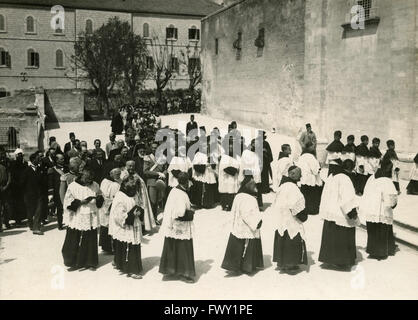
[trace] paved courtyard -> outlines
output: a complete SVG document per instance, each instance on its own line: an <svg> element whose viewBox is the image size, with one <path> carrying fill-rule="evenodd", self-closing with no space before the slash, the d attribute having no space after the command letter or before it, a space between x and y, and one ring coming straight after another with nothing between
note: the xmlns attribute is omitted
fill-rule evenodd
<svg viewBox="0 0 418 320"><path fill-rule="evenodd" d="M99 268L95 271L83 271L67 272L63 265L61 250L66 231L59 231L55 222L48 225L44 236L35 236L25 228L9 230L0 234L0 299L185 299L189 300L202 299L418 299L418 251L400 244L398 253L384 261L369 260L365 251L367 235L363 229L357 229L356 237L358 265L349 273L323 269L318 259L322 228L322 222L318 216L310 216L305 225L309 266L296 275L281 274L272 262L274 230L272 226L272 212L266 209L262 232L262 240L265 268L252 276L226 277L224 270L220 268L229 234L232 218L230 213L224 213L219 207L211 210L199 210L195 217L195 231L194 246L197 276L197 283L189 284L178 281L162 281L162 275L158 273L159 258L162 250L163 238L159 233L145 236L142 248L142 258L144 270L143 280L134 280L120 274L111 266L112 256L99 253ZM94 138L101 138L103 142L107 141L109 122L64 124L58 129L48 133L56 136L62 147L68 138L68 132L75 131L78 138L87 140L91 147ZM406 207L401 200L396 210L410 216L416 212L418 198L408 198ZM221 128L226 128L227 122L197 115L198 125L206 125L208 132L215 125ZM294 143L293 139L276 134L270 139L275 159L282 143ZM186 122L189 116L179 115L163 119L163 125L168 124L175 127L179 120ZM264 202L267 208L274 198L274 193L264 196Z"/></svg>

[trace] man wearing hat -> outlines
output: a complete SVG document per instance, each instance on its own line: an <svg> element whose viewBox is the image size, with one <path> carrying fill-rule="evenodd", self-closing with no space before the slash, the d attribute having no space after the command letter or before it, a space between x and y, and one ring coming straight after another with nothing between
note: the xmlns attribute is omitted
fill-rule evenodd
<svg viewBox="0 0 418 320"><path fill-rule="evenodd" d="M314 149L313 153L316 157L316 153L317 141L315 133L312 130L312 128L310 123L307 123L306 126L306 131L302 133L299 139L299 142L302 148L302 151L304 151L306 147L307 144L310 143L313 145L313 149Z"/></svg>
<svg viewBox="0 0 418 320"><path fill-rule="evenodd" d="M64 147L64 154L68 154L66 153L71 150L75 145L76 138L74 132L70 132L69 134L70 142L67 142Z"/></svg>
<svg viewBox="0 0 418 320"><path fill-rule="evenodd" d="M26 210L24 203L23 193L22 191L24 186L21 184L22 179L22 175L28 164L24 159L24 152L21 148L17 148L14 153L15 159L12 163L11 168L11 197L12 203L14 210L13 209L14 218L16 225L20 225L22 220L26 219L27 215Z"/></svg>
<svg viewBox="0 0 418 320"><path fill-rule="evenodd" d="M11 228L10 227L9 221L11 217L12 209L10 201L10 191L11 177L10 162L3 147L0 147L0 231L2 231L2 225L3 219L7 229Z"/></svg>

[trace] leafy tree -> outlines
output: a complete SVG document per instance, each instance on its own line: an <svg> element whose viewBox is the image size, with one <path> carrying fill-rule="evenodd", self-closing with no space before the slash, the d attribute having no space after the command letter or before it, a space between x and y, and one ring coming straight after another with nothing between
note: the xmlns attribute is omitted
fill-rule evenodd
<svg viewBox="0 0 418 320"><path fill-rule="evenodd" d="M71 58L73 69L81 71L81 75L82 79L89 81L97 96L97 103L99 112L103 112L105 116L108 116L110 107L109 95L116 86L120 86L126 88L133 104L135 101L135 94L145 79L144 70L146 67L146 47L141 37L133 34L130 24L126 21L122 21L117 17L113 17L106 23L92 33L81 32L74 46L76 52ZM79 73L77 79L81 79Z"/></svg>

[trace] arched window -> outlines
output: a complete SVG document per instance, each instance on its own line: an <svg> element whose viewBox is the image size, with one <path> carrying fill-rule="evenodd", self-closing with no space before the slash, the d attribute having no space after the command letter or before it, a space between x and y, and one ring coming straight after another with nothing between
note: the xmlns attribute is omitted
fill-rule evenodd
<svg viewBox="0 0 418 320"><path fill-rule="evenodd" d="M178 29L173 26L175 25L170 24L166 29L166 39L177 40L178 38Z"/></svg>
<svg viewBox="0 0 418 320"><path fill-rule="evenodd" d="M7 66L7 58L8 54L3 47L0 47L0 66L4 67Z"/></svg>
<svg viewBox="0 0 418 320"><path fill-rule="evenodd" d="M86 20L86 26L85 30L86 34L92 34L93 32L93 21L91 19L87 19L89 20Z"/></svg>
<svg viewBox="0 0 418 320"><path fill-rule="evenodd" d="M33 17L32 16L28 16L26 19L26 32L29 33L34 33L36 32L35 27L35 21Z"/></svg>
<svg viewBox="0 0 418 320"><path fill-rule="evenodd" d="M148 23L144 23L143 26L143 37L145 38L149 38L149 25Z"/></svg>
<svg viewBox="0 0 418 320"><path fill-rule="evenodd" d="M59 18L57 18L55 22L55 33L59 33L59 34L63 33L63 29L61 27L61 19Z"/></svg>
<svg viewBox="0 0 418 320"><path fill-rule="evenodd" d="M189 40L200 40L200 31L197 27L193 25L189 30Z"/></svg>
<svg viewBox="0 0 418 320"><path fill-rule="evenodd" d="M28 49L27 54L28 62L28 66L31 67L39 67L39 53L38 53L33 49Z"/></svg>
<svg viewBox="0 0 418 320"><path fill-rule="evenodd" d="M59 48L56 52L55 56L56 60L56 67L59 68L63 68L64 66L64 55L62 50L60 49Z"/></svg>
<svg viewBox="0 0 418 320"><path fill-rule="evenodd" d="M6 88L2 87L0 87L0 98L4 98L5 97L10 96L10 92L8 92Z"/></svg>
<svg viewBox="0 0 418 320"><path fill-rule="evenodd" d="M19 147L19 142L18 131L13 127L9 127L8 134L8 149L14 150L15 149Z"/></svg>
<svg viewBox="0 0 418 320"><path fill-rule="evenodd" d="M6 23L5 18L4 16L0 14L0 32L5 32L6 30Z"/></svg>

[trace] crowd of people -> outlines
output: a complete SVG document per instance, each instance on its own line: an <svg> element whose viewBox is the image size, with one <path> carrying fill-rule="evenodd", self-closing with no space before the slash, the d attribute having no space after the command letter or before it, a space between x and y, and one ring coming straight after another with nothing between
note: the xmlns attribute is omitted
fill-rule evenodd
<svg viewBox="0 0 418 320"><path fill-rule="evenodd" d="M43 235L42 226L48 224L48 215L56 214L59 230L67 230L61 254L69 271L85 268L95 270L98 265L98 247L114 257L113 264L115 268L137 279L142 278L141 248L142 236L159 228L165 237L159 271L166 276L179 276L187 282L193 282L195 275L193 239L193 221L196 210L215 208L219 203L225 212L230 212L234 217L222 267L233 274L250 273L264 267L260 232L264 215L269 214L275 216L274 260L284 272L293 272L307 262L306 238L303 224L310 215L320 215L324 221L319 261L337 268L349 268L355 264L356 256L355 229L360 223L359 216L366 220L368 236L367 251L372 258L383 259L396 253L392 227L393 213L399 193L399 162L393 140L386 141L388 149L384 156L379 150L380 140L374 137L372 147L368 148L368 136L361 136L361 144L355 147L353 135L348 136L346 146L341 142L342 134L339 130L334 133L334 140L327 148L328 177L323 180L320 175L321 166L316 156L316 138L309 123L299 140L303 153L294 161L290 144L283 144L273 173L272 166L274 159L265 131L259 131L256 138L248 141L242 136L235 121L231 122L224 137L216 126L208 135L205 127L199 126L192 115L184 131L168 127L161 128L160 116L143 108L125 105L112 119L109 141L103 150L101 140L95 139L93 149L88 149L87 142L78 140L73 132L69 134L69 140L62 149L52 136L46 154L40 151L32 153L26 163L23 150L15 149L15 160L9 160L4 150L0 150L0 193L2 218L7 228L11 228L9 221L14 220L17 227L27 218L29 227L35 235ZM273 190L277 193L272 206L264 212L263 195ZM407 193L417 194L416 168Z"/></svg>

